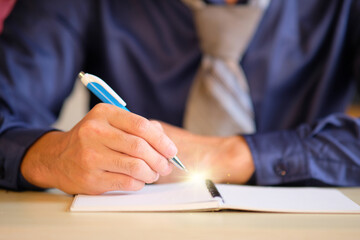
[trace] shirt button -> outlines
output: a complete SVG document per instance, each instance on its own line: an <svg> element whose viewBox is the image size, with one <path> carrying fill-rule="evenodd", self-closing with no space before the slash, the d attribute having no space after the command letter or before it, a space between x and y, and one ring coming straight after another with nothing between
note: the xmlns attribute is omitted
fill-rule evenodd
<svg viewBox="0 0 360 240"><path fill-rule="evenodd" d="M285 176L287 173L286 165L284 163L280 163L275 166L275 171L277 175L281 176Z"/></svg>

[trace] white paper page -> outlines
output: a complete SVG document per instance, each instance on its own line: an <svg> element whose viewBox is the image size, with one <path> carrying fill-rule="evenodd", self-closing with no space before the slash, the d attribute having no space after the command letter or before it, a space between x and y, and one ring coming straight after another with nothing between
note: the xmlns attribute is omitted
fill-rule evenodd
<svg viewBox="0 0 360 240"><path fill-rule="evenodd" d="M71 211L175 211L190 210L212 208L217 208L219 205L217 200L213 199L206 186L205 183L196 184L187 182L185 183L164 184L156 185L147 185L142 190L135 192L131 192L115 191L96 196L82 195L76 196L71 207Z"/></svg>
<svg viewBox="0 0 360 240"><path fill-rule="evenodd" d="M346 213L355 212L360 213L360 206L348 198L339 191L335 189L317 188L296 188L244 186L236 185L217 184L216 186L223 198L225 202L223 206L225 208L256 211L275 212L292 212L315 213Z"/></svg>

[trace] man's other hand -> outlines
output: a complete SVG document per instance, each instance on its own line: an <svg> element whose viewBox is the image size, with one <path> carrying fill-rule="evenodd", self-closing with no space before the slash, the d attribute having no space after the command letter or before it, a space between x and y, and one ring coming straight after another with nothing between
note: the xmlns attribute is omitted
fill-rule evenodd
<svg viewBox="0 0 360 240"><path fill-rule="evenodd" d="M178 148L179 152L177 156L184 164L189 169L189 174L177 169L170 175L159 179L158 183L172 182L177 181L183 181L193 177L195 175L201 175L214 181L214 182L229 183L243 184L247 182L255 171L255 169L250 150L244 138L240 136L222 137L218 137L202 136L193 134L180 128L175 127L165 123L161 122L162 127L167 135L172 139Z"/></svg>

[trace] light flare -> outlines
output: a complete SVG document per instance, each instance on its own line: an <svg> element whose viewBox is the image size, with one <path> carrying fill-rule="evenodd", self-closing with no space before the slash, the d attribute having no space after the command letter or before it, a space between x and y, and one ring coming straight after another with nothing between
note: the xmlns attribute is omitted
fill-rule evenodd
<svg viewBox="0 0 360 240"><path fill-rule="evenodd" d="M187 177L187 181L197 184L198 183L204 183L205 180L209 178L209 176L206 172L202 172L194 171L196 172L192 171L194 172L190 172Z"/></svg>

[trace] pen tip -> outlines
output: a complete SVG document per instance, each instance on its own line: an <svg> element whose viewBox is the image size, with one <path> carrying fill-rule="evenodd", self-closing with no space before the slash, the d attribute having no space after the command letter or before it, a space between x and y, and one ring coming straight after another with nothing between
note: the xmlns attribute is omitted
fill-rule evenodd
<svg viewBox="0 0 360 240"><path fill-rule="evenodd" d="M185 171L188 172L188 171L185 166L184 166L180 160L177 156L175 156L171 158L168 160L174 164L174 165L180 169Z"/></svg>

